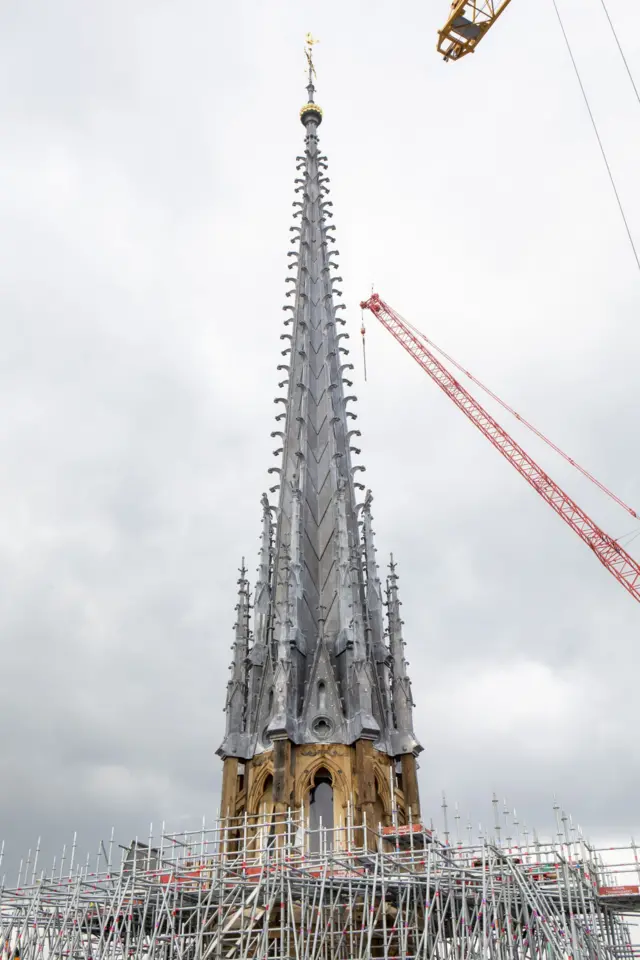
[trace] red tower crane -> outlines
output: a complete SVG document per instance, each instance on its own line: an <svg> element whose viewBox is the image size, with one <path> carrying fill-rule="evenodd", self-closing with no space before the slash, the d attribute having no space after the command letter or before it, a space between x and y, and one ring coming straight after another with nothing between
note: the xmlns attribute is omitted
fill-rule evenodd
<svg viewBox="0 0 640 960"><path fill-rule="evenodd" d="M505 458L591 549L602 564L636 600L640 602L640 565L611 537L607 534L568 496L455 378L400 316L375 293L368 300L361 303L363 309L368 309L418 363L432 379Z"/></svg>

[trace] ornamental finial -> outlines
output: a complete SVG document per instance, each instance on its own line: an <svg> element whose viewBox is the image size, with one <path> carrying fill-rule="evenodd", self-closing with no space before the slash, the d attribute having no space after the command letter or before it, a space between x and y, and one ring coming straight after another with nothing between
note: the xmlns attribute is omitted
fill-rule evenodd
<svg viewBox="0 0 640 960"><path fill-rule="evenodd" d="M322 121L322 110L315 104L314 99L315 88L313 79L317 76L313 59L313 46L320 42L307 32L305 40L305 46L304 50L308 69L308 80L307 87L308 101L306 105L302 107L300 114L302 122L305 126L308 120L314 120L317 125Z"/></svg>
<svg viewBox="0 0 640 960"><path fill-rule="evenodd" d="M309 99L310 102L313 102L313 78L317 77L313 60L313 46L319 42L317 39L313 38L312 33L307 33L305 39L305 54L308 66L308 89L311 88Z"/></svg>

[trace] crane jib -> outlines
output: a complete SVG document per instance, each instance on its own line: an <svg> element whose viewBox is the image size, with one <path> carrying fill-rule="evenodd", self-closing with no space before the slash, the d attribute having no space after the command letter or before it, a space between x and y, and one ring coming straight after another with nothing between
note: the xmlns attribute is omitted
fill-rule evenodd
<svg viewBox="0 0 640 960"><path fill-rule="evenodd" d="M640 565L615 541L598 526L575 502L526 452L470 393L455 379L441 362L412 331L397 313L375 293L368 300L361 303L362 309L367 308L418 363L431 378L504 457L592 550L603 565L636 600L640 602Z"/></svg>

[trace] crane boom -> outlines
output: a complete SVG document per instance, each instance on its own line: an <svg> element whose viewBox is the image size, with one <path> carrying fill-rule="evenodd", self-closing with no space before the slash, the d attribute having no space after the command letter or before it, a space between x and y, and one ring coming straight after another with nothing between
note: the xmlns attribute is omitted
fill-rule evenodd
<svg viewBox="0 0 640 960"><path fill-rule="evenodd" d="M511 0L453 0L448 20L439 32L437 49L446 61L459 59L467 54L475 51L475 47L508 5Z"/></svg>
<svg viewBox="0 0 640 960"><path fill-rule="evenodd" d="M640 602L640 565L612 538L603 531L542 469L459 382L411 330L397 313L375 293L368 300L361 303L361 307L369 310L419 364L431 378L506 459L592 550L598 559L636 600Z"/></svg>

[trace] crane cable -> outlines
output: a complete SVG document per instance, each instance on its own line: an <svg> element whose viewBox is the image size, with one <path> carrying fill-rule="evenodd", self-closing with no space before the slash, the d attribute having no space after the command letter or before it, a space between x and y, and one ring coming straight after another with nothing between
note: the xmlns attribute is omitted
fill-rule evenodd
<svg viewBox="0 0 640 960"><path fill-rule="evenodd" d="M602 6L610 27L624 65L636 97L640 105L640 94L636 85L629 66L618 37L604 0L599 0Z"/></svg>
<svg viewBox="0 0 640 960"><path fill-rule="evenodd" d="M458 370L468 377L471 381L544 442L634 518L640 519L639 514L596 478L563 451L532 424L519 414L469 371L460 364L452 357L404 318L402 318L402 322L421 340L436 351Z"/></svg>
<svg viewBox="0 0 640 960"><path fill-rule="evenodd" d="M552 0L553 5L569 54L589 115L607 171L633 253L638 268L640 271L640 257L636 248L616 185L598 129L577 65L558 7L556 0Z"/></svg>
<svg viewBox="0 0 640 960"><path fill-rule="evenodd" d="M362 339L363 363L364 373L364 377L365 383L367 380L366 352L365 340L366 330L364 322L364 311L362 310L361 330L360 331Z"/></svg>

